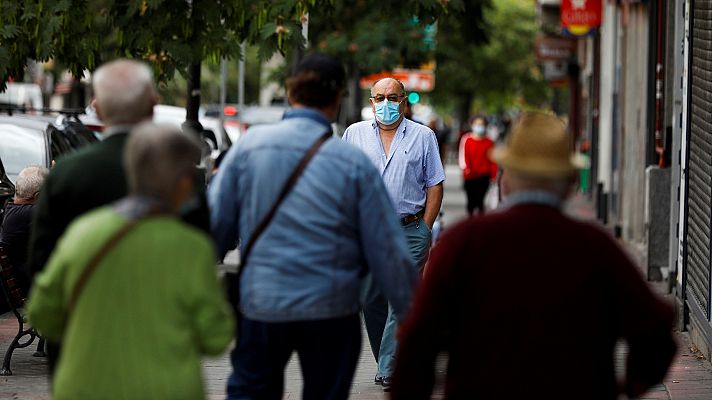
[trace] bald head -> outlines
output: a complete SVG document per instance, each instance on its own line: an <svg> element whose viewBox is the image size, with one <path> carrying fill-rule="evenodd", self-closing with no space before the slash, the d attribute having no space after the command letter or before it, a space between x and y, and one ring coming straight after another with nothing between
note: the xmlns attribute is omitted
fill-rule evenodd
<svg viewBox="0 0 712 400"><path fill-rule="evenodd" d="M396 93L402 96L406 95L405 94L405 88L403 83L393 78L388 77L376 81L372 87L371 92L371 97L375 96L380 93Z"/></svg>
<svg viewBox="0 0 712 400"><path fill-rule="evenodd" d="M93 84L95 99L95 107L100 118L106 126L123 125L132 125L150 118L153 112L153 107L158 101L151 70L143 63L136 61L124 59L119 59L103 65L94 73Z"/></svg>

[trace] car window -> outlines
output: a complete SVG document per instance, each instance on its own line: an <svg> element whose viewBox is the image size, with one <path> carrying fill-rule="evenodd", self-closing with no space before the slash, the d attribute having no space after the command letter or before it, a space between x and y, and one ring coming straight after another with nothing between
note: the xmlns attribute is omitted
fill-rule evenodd
<svg viewBox="0 0 712 400"><path fill-rule="evenodd" d="M45 143L41 132L8 124L0 124L0 151L0 155L7 174L11 181L14 183L18 173L25 167L32 164L45 166L47 165Z"/></svg>
<svg viewBox="0 0 712 400"><path fill-rule="evenodd" d="M56 161L62 156L72 151L73 147L60 131L56 129L50 129L51 150L51 154L52 160Z"/></svg>

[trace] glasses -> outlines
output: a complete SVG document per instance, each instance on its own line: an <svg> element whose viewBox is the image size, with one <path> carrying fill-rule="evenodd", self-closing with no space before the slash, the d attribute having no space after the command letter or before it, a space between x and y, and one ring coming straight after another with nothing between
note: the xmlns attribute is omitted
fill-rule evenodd
<svg viewBox="0 0 712 400"><path fill-rule="evenodd" d="M377 103L379 103L387 99L388 101L393 102L397 102L404 97L404 95L392 94L387 96L381 95L372 96L371 98Z"/></svg>

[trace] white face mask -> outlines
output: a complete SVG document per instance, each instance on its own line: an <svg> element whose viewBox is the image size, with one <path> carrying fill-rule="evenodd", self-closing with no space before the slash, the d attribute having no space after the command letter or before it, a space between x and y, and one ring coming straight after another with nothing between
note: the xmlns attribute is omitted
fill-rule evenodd
<svg viewBox="0 0 712 400"><path fill-rule="evenodd" d="M477 136L483 136L485 133L485 127L482 125L473 125L472 128L472 132Z"/></svg>

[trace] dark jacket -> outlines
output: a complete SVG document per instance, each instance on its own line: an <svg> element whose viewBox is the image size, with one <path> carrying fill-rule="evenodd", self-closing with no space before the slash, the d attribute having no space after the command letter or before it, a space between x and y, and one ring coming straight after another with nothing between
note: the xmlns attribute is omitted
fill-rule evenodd
<svg viewBox="0 0 712 400"><path fill-rule="evenodd" d="M111 134L105 140L91 145L65 157L57 162L45 182L35 209L30 242L30 256L28 264L33 275L41 270L48 260L59 238L74 218L90 210L110 203L127 195L127 186L123 164L123 150L128 137L126 132ZM203 188L199 193L198 207L181 219L209 233L209 217Z"/></svg>
<svg viewBox="0 0 712 400"><path fill-rule="evenodd" d="M556 208L525 203L503 212L466 220L444 234L432 254L409 317L401 326L399 354L394 378L393 399L428 399L433 383L433 365L441 342L449 354L446 388L447 399L518 399L544 396L548 399L616 399L618 390L614 369L614 347L619 339L625 340L629 348L626 384L652 385L661 381L674 355L676 347L671 331L673 319L673 308L653 294L635 266L614 240L597 227L567 218Z"/></svg>
<svg viewBox="0 0 712 400"><path fill-rule="evenodd" d="M14 270L15 276L19 282L25 296L29 289L30 282L26 264L28 253L28 245L33 205L31 204L20 204L8 203L5 209L4 217L0 231L0 245L5 251Z"/></svg>

